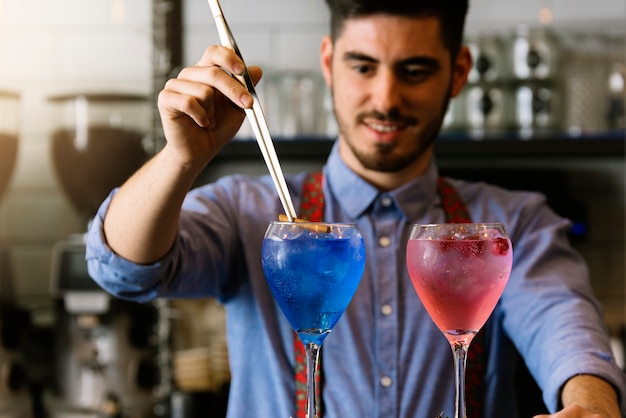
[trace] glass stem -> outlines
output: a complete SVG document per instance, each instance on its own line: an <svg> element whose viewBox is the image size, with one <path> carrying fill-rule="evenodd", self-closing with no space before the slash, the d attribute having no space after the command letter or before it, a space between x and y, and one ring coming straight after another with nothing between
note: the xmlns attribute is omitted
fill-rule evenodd
<svg viewBox="0 0 626 418"><path fill-rule="evenodd" d="M320 350L320 346L314 343L307 343L305 347L307 367L307 395L308 399L307 404L307 418L319 418L316 408L316 388L315 373L317 369Z"/></svg>
<svg viewBox="0 0 626 418"><path fill-rule="evenodd" d="M466 418L465 386L465 374L468 345L456 341L452 346L454 354L455 378L456 388L455 411L455 418Z"/></svg>

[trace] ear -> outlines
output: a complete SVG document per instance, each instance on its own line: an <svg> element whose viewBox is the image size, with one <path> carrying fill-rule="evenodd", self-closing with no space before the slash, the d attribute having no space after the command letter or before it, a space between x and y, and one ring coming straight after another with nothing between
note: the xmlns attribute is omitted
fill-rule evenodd
<svg viewBox="0 0 626 418"><path fill-rule="evenodd" d="M320 55L320 59L321 71L326 83L329 88L332 88L332 67L333 45L332 38L328 35L322 39Z"/></svg>
<svg viewBox="0 0 626 418"><path fill-rule="evenodd" d="M459 51L455 60L453 67L451 96L456 97L467 83L468 75L472 67L473 62L470 50L464 45Z"/></svg>

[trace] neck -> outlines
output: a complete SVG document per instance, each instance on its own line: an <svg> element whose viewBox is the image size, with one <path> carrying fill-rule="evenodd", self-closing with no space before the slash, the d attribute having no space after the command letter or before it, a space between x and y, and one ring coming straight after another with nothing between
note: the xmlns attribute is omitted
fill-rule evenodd
<svg viewBox="0 0 626 418"><path fill-rule="evenodd" d="M407 166L397 171L382 171L365 167L352 151L346 142L339 138L339 154L344 163L359 176L380 191L385 192L396 189L414 179L425 173L431 163L433 156L433 144L422 152L420 156Z"/></svg>

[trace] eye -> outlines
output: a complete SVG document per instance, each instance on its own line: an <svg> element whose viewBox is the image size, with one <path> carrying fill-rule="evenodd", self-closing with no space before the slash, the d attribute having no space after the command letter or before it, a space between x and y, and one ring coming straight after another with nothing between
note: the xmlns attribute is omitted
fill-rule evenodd
<svg viewBox="0 0 626 418"><path fill-rule="evenodd" d="M418 82L423 81L429 77L434 71L432 68L421 66L408 66L400 68L400 76L407 81L412 82Z"/></svg>
<svg viewBox="0 0 626 418"><path fill-rule="evenodd" d="M352 68L356 73L365 75L370 73L373 72L373 66L369 64L362 63L352 64Z"/></svg>

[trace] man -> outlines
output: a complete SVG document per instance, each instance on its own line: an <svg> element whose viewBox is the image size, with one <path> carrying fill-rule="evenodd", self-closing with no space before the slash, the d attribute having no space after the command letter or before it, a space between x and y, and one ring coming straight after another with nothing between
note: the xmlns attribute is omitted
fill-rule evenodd
<svg viewBox="0 0 626 418"><path fill-rule="evenodd" d="M471 63L470 53L461 44L467 2L328 0L332 18L330 36L322 39L321 68L332 93L340 133L323 172L324 220L357 222L367 242L367 267L357 294L322 349L324 416L328 418L369 417L435 417L443 410L453 416L454 374L449 344L428 317L410 283L403 256L410 224L446 221L437 185L438 174L432 148L450 99L463 89ZM269 177L253 178L230 176L187 193L198 175L236 132L244 117L240 107L250 107L252 100L243 87L224 70L240 75L244 66L230 50L217 46L209 47L196 66L182 70L177 79L168 81L158 100L167 143L159 153L104 202L89 231L87 256L91 275L101 286L119 297L142 301L158 297L217 297L226 307L232 378L228 417L287 417L295 415L293 332L272 298L261 269L260 251L264 230L283 211ZM566 240L569 223L550 211L539 194L510 192L491 186L448 179L474 221L504 222L514 247L514 267L507 287L485 330L486 369L483 375L482 416L491 418L516 417L516 402L513 385L515 348L522 354L543 391L543 399L555 417L620 417L619 404L624 396L624 376L612 358L597 302L593 299L585 265ZM306 174L287 178L297 207ZM249 68L254 80L260 79L260 68Z"/></svg>

